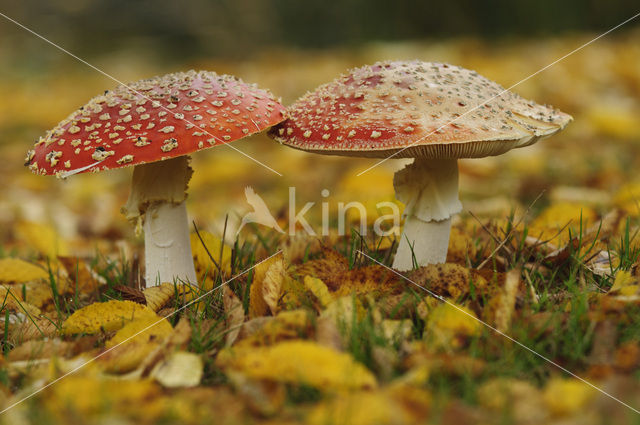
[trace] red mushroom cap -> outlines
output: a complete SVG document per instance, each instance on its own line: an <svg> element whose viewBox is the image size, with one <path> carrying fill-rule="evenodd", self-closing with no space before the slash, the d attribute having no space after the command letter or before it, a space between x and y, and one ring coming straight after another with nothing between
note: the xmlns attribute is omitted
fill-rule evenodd
<svg viewBox="0 0 640 425"><path fill-rule="evenodd" d="M27 156L25 164L35 173L61 176L89 171L99 171L157 161L188 154L209 147L230 142L261 131L284 120L285 108L270 92L245 83L232 76L203 71L175 73L134 82L126 86L120 85L114 90L94 98L41 137Z"/></svg>
<svg viewBox="0 0 640 425"><path fill-rule="evenodd" d="M385 62L353 69L348 73L304 96L288 108L289 119L270 130L269 135L278 141L294 148L326 154L380 157L396 154L400 157L455 158L497 155L513 148L531 144L562 129L572 118L558 110L528 101L473 71L447 64L412 61L408 62Z"/></svg>

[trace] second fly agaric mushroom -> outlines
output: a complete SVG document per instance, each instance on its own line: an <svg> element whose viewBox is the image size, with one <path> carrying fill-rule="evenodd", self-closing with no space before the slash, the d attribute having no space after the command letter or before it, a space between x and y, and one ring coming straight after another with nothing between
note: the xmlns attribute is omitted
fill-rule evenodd
<svg viewBox="0 0 640 425"><path fill-rule="evenodd" d="M185 204L188 185L192 172L188 155L195 151L230 142L261 131L284 120L284 107L267 91L245 83L235 77L204 71L190 71L146 79L116 88L92 99L40 138L28 153L25 164L35 173L66 177L77 173L94 172L135 165L130 196L122 211L129 220L144 228L146 268L145 275L147 286L178 279L193 283L197 282L190 245L188 221Z"/></svg>
<svg viewBox="0 0 640 425"><path fill-rule="evenodd" d="M269 135L281 143L295 148L322 154L386 158L415 158L414 162L395 174L394 183L397 198L405 204L405 226L393 265L395 269L406 271L414 267L414 255L418 266L445 262L452 216L460 211L462 206L458 198L458 176L457 159L482 157L502 154L512 149L530 145L563 129L573 118L555 109L534 103L504 89L498 84L470 70L448 64L413 61L409 62L384 62L357 68L304 96L289 108L289 119L270 130Z"/></svg>

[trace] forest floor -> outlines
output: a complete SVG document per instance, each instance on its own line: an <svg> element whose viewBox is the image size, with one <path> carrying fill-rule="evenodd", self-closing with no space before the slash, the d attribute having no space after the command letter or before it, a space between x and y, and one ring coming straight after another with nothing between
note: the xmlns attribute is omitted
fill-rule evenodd
<svg viewBox="0 0 640 425"><path fill-rule="evenodd" d="M498 157L460 161L460 196L465 210L453 222L447 263L398 274L390 269L397 243L394 237L377 238L358 229L359 216L352 211L346 217L353 230L338 235L338 202L364 202L369 227L383 212L375 207L379 201L394 201L392 175L404 162L391 160L359 176L373 160L319 156L292 150L260 135L233 144L283 174L278 176L223 145L194 155L188 208L194 223L192 245L201 287L188 289L174 282L144 289L141 280L143 243L119 212L129 189L130 169L59 179L32 175L21 163L32 141L94 95L115 84L78 63L30 68L22 61L0 84L0 118L0 295L1 299L0 423L199 423L346 424L471 423L504 424L559 424L640 423L640 180L640 32L600 40L512 89L525 97L560 108L575 119L560 135ZM136 57L116 57L111 72L123 81L192 68L231 73L270 89L287 103L354 66L386 59L415 59L447 62L473 69L508 88L591 38L587 35L544 40L489 43L471 40L430 43L373 44L354 50L311 52L276 51L240 62L195 61L155 66ZM296 188L296 212L307 202L316 202L305 217L314 228L320 230L324 202L331 217L328 236L286 235L253 224L235 236L241 216L250 209L244 195L245 186L252 186L287 230L290 187Z"/></svg>

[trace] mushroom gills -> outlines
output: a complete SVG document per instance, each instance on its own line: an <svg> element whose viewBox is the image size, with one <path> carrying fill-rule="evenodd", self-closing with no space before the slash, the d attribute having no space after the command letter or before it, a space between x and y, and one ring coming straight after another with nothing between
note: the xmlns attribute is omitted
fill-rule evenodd
<svg viewBox="0 0 640 425"><path fill-rule="evenodd" d="M430 264L444 263L446 259L451 223L451 216L461 211L462 206L458 198L458 168L456 159L436 159L416 158L412 164L397 172L394 177L394 186L397 199L405 204L404 214L405 220L404 229L393 264L394 268L401 271L411 270L414 265L414 257L418 266Z"/></svg>

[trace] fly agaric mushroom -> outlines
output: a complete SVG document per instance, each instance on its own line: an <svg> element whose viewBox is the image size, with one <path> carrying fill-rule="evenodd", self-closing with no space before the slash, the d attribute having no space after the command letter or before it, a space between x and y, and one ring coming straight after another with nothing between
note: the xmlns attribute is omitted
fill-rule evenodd
<svg viewBox="0 0 640 425"><path fill-rule="evenodd" d="M458 176L457 159L499 155L512 149L530 145L563 129L572 118L558 110L526 100L473 71L447 64L413 61L409 62L384 62L357 68L304 96L288 108L289 119L270 130L269 135L278 141L291 147L321 154L386 158L414 158L414 162L394 175L394 185L397 198L405 204L405 226L393 265L395 269L405 271L413 268L413 254L418 266L445 262L446 258L452 215L461 211L462 206L458 198Z"/></svg>
<svg viewBox="0 0 640 425"><path fill-rule="evenodd" d="M40 138L28 153L25 164L35 173L63 177L86 172L96 172L134 165L131 193L122 211L128 219L135 223L137 231L143 226L145 238L146 266L145 277L148 286L178 279L193 283L197 282L190 245L188 219L185 205L188 183L192 174L189 153L230 142L261 131L283 120L285 108L269 92L230 76L205 71L175 73L143 80L116 88L92 99Z"/></svg>

